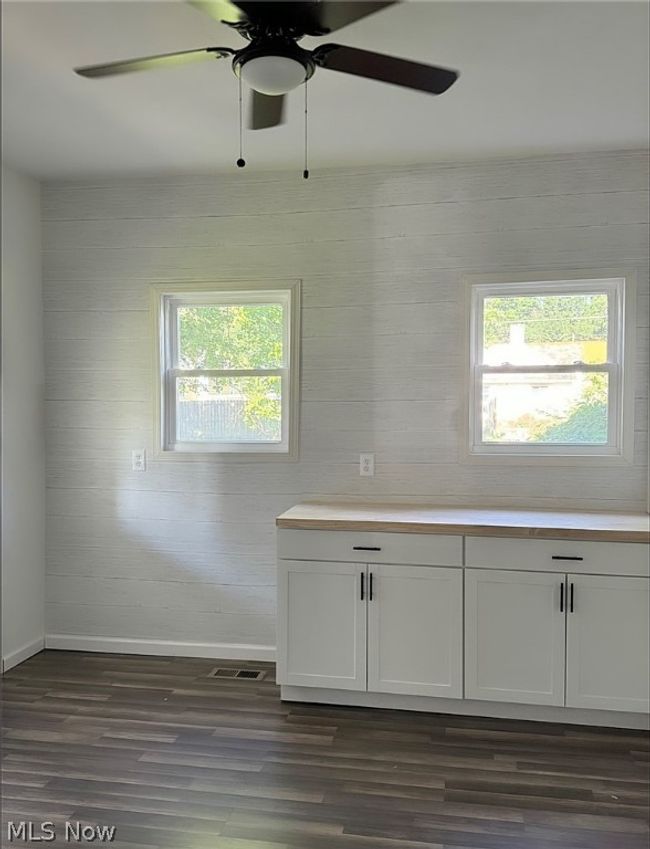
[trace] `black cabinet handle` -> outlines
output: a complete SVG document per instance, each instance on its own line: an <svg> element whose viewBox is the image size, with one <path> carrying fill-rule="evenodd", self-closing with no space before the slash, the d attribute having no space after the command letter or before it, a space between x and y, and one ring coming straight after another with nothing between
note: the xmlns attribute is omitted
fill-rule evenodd
<svg viewBox="0 0 650 849"><path fill-rule="evenodd" d="M560 612L564 613L564 581L560 586Z"/></svg>
<svg viewBox="0 0 650 849"><path fill-rule="evenodd" d="M562 561L582 561L585 559L580 556L567 556L553 555L551 560Z"/></svg>
<svg viewBox="0 0 650 849"><path fill-rule="evenodd" d="M381 547L375 546L353 546L353 550L358 551L381 551Z"/></svg>
<svg viewBox="0 0 650 849"><path fill-rule="evenodd" d="M373 600L373 573L369 573L369 585L368 600L371 601Z"/></svg>
<svg viewBox="0 0 650 849"><path fill-rule="evenodd" d="M361 579L360 584L360 600L362 600L363 601L365 596L364 592L365 584L365 574L362 572L360 576Z"/></svg>
<svg viewBox="0 0 650 849"><path fill-rule="evenodd" d="M569 608L569 612L572 613L574 612L574 584L572 583L571 582L570 587Z"/></svg>

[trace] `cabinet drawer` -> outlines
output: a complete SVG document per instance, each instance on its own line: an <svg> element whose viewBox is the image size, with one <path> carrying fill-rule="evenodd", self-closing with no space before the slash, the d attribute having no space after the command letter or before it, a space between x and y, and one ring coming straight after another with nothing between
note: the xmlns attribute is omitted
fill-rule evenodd
<svg viewBox="0 0 650 849"><path fill-rule="evenodd" d="M641 576L648 576L650 572L649 556L650 546L642 543L597 542L591 541L508 539L488 537L466 537L465 565L474 568L489 568L581 574L599 574Z"/></svg>
<svg viewBox="0 0 650 849"><path fill-rule="evenodd" d="M278 529L277 533L278 555L279 559L322 560L364 563L399 563L416 565L462 566L462 536L371 532L333 531Z"/></svg>

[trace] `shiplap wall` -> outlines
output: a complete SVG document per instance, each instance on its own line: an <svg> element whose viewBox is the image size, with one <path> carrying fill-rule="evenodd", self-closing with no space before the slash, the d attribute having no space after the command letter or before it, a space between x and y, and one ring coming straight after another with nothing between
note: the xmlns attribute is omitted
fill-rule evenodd
<svg viewBox="0 0 650 849"><path fill-rule="evenodd" d="M45 185L43 193L47 384L48 511L47 627L52 645L120 647L120 643L78 641L76 637L115 638L136 649L259 656L274 643L275 582L274 516L303 498L329 495L397 500L418 498L440 503L638 510L646 506L648 413L648 156L641 152L612 153L451 165L314 173L307 183L296 174L254 174ZM462 275L469 272L540 271L583 268L613 270L635 268L639 273L634 465L623 467L476 466L462 463L465 319ZM303 279L301 435L300 462L271 463L153 458L153 375L149 285L167 280L226 280ZM130 471L130 450L144 445L150 452L145 474ZM376 452L376 477L359 477L358 453Z"/></svg>
<svg viewBox="0 0 650 849"><path fill-rule="evenodd" d="M1 541L1 592L0 638L3 670L7 670L43 648L44 635L45 559L45 446L43 412L44 395L43 316L41 275L40 190L38 182L3 165L1 201L2 223L2 298L1 337L2 382L0 479L2 492Z"/></svg>

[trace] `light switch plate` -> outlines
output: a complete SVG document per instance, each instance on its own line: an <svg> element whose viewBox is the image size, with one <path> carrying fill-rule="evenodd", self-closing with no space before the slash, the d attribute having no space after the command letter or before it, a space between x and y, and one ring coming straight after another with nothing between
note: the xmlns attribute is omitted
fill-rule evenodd
<svg viewBox="0 0 650 849"><path fill-rule="evenodd" d="M374 453L362 453L360 456L360 476L374 476L375 472L375 457Z"/></svg>
<svg viewBox="0 0 650 849"><path fill-rule="evenodd" d="M132 471L139 471L143 472L146 471L146 449L142 448L133 450L131 454L132 466Z"/></svg>

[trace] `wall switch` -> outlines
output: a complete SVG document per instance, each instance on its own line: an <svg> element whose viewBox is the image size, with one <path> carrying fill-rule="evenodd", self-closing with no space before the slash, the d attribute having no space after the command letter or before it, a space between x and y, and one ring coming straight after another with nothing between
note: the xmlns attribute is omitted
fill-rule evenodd
<svg viewBox="0 0 650 849"><path fill-rule="evenodd" d="M142 472L146 471L146 449L142 448L140 449L132 450L131 456L132 464L132 471L137 471Z"/></svg>
<svg viewBox="0 0 650 849"><path fill-rule="evenodd" d="M375 472L375 457L374 453L364 453L360 455L360 476L374 476Z"/></svg>

